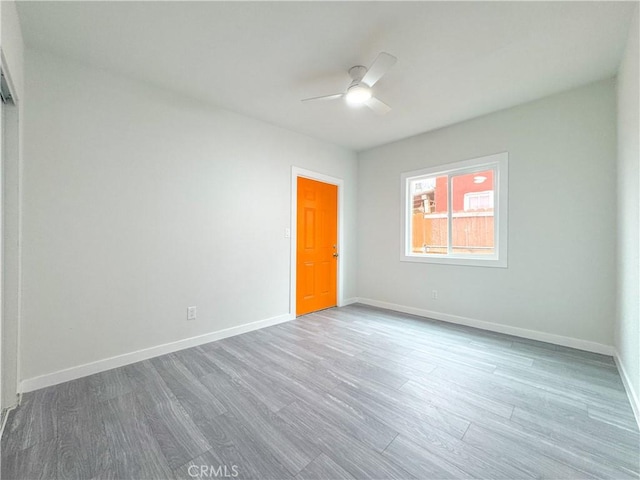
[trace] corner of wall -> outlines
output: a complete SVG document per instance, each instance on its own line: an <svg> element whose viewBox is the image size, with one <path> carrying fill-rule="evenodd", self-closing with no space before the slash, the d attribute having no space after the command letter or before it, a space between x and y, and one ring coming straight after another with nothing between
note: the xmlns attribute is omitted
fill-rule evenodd
<svg viewBox="0 0 640 480"><path fill-rule="evenodd" d="M624 364L621 360L619 352L616 350L614 354L614 359L619 372L629 400L632 409L635 416L636 422L640 429L640 397L634 389L633 384L626 369L625 370Z"/></svg>
<svg viewBox="0 0 640 480"><path fill-rule="evenodd" d="M640 128L639 71L640 43L639 34L640 6L636 6L630 25L625 49L620 65L616 81L617 95L617 233L616 250L617 258L616 289L617 293L616 304L614 343L616 351L615 359L637 421L640 427L640 234L640 155L639 138Z"/></svg>

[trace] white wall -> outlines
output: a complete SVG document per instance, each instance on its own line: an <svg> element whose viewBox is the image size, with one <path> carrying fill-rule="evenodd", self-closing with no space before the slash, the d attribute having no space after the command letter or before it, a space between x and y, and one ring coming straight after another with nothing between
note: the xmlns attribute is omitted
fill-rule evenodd
<svg viewBox="0 0 640 480"><path fill-rule="evenodd" d="M402 306L404 310L466 323L491 322L482 326L523 335L542 332L537 338L608 352L613 342L615 299L615 199L616 114L614 81L607 80L564 93L367 151L359 154L359 280L359 296L372 304ZM473 158L502 151L509 151L509 252L507 269L400 262L400 172ZM439 299L431 300L431 289L438 289Z"/></svg>
<svg viewBox="0 0 640 480"><path fill-rule="evenodd" d="M618 96L618 159L617 168L618 214L618 238L617 317L615 341L619 362L627 381L626 386L630 390L637 417L640 423L640 329L639 325L640 295L640 194L640 158L639 137L640 133L639 112L640 107L639 92L639 59L638 8L636 7L625 53L618 76L617 92Z"/></svg>
<svg viewBox="0 0 640 480"><path fill-rule="evenodd" d="M0 5L1 19L1 34L0 39L2 52L7 70L6 75L10 77L16 102L15 106L2 106L7 124L5 133L7 142L3 147L2 176L3 213L2 226L3 269L2 314L2 387L0 402L2 407L10 407L16 403L18 374L19 296L19 230L20 208L20 162L22 143L22 128L21 121L23 110L24 89L23 40L19 21L14 1L1 1Z"/></svg>
<svg viewBox="0 0 640 480"><path fill-rule="evenodd" d="M346 243L342 249L345 265L344 298L356 296L356 156L352 152L248 118L206 106L180 96L27 49L23 251L22 379L27 379L122 354L268 318L288 315L290 239L284 238L284 228L290 225L291 165L345 179ZM186 307L198 306L198 320L186 322Z"/></svg>

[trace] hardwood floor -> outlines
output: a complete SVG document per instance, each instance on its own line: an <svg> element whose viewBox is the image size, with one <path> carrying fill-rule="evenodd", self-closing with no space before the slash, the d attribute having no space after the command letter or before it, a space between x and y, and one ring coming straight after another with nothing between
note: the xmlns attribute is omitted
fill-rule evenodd
<svg viewBox="0 0 640 480"><path fill-rule="evenodd" d="M547 478L552 479L639 478L639 433L613 358L582 351L356 305L314 313L286 323L25 394L22 405L11 414L2 440L2 479L155 479L174 478L339 479Z"/></svg>

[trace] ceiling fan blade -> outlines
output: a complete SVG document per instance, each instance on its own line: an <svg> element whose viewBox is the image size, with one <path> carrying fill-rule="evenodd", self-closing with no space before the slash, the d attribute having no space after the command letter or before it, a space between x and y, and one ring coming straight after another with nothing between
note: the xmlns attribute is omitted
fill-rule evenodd
<svg viewBox="0 0 640 480"><path fill-rule="evenodd" d="M381 52L374 61L361 81L371 87L397 62L397 58L385 52Z"/></svg>
<svg viewBox="0 0 640 480"><path fill-rule="evenodd" d="M323 96L309 98L301 100L302 102L313 101L317 101L332 100L342 98L344 95L344 93L338 93L340 94L335 94Z"/></svg>
<svg viewBox="0 0 640 480"><path fill-rule="evenodd" d="M386 114L392 109L388 105L375 97L372 97L366 101L365 104L376 113L382 115Z"/></svg>

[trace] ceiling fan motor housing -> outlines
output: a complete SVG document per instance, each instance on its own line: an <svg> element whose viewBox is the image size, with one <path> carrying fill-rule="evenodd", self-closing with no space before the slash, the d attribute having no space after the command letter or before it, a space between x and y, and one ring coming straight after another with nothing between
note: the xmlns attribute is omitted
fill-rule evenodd
<svg viewBox="0 0 640 480"><path fill-rule="evenodd" d="M353 81L352 84L359 83L367 72L368 69L366 67L359 65L355 66L354 66L349 69L349 74Z"/></svg>

